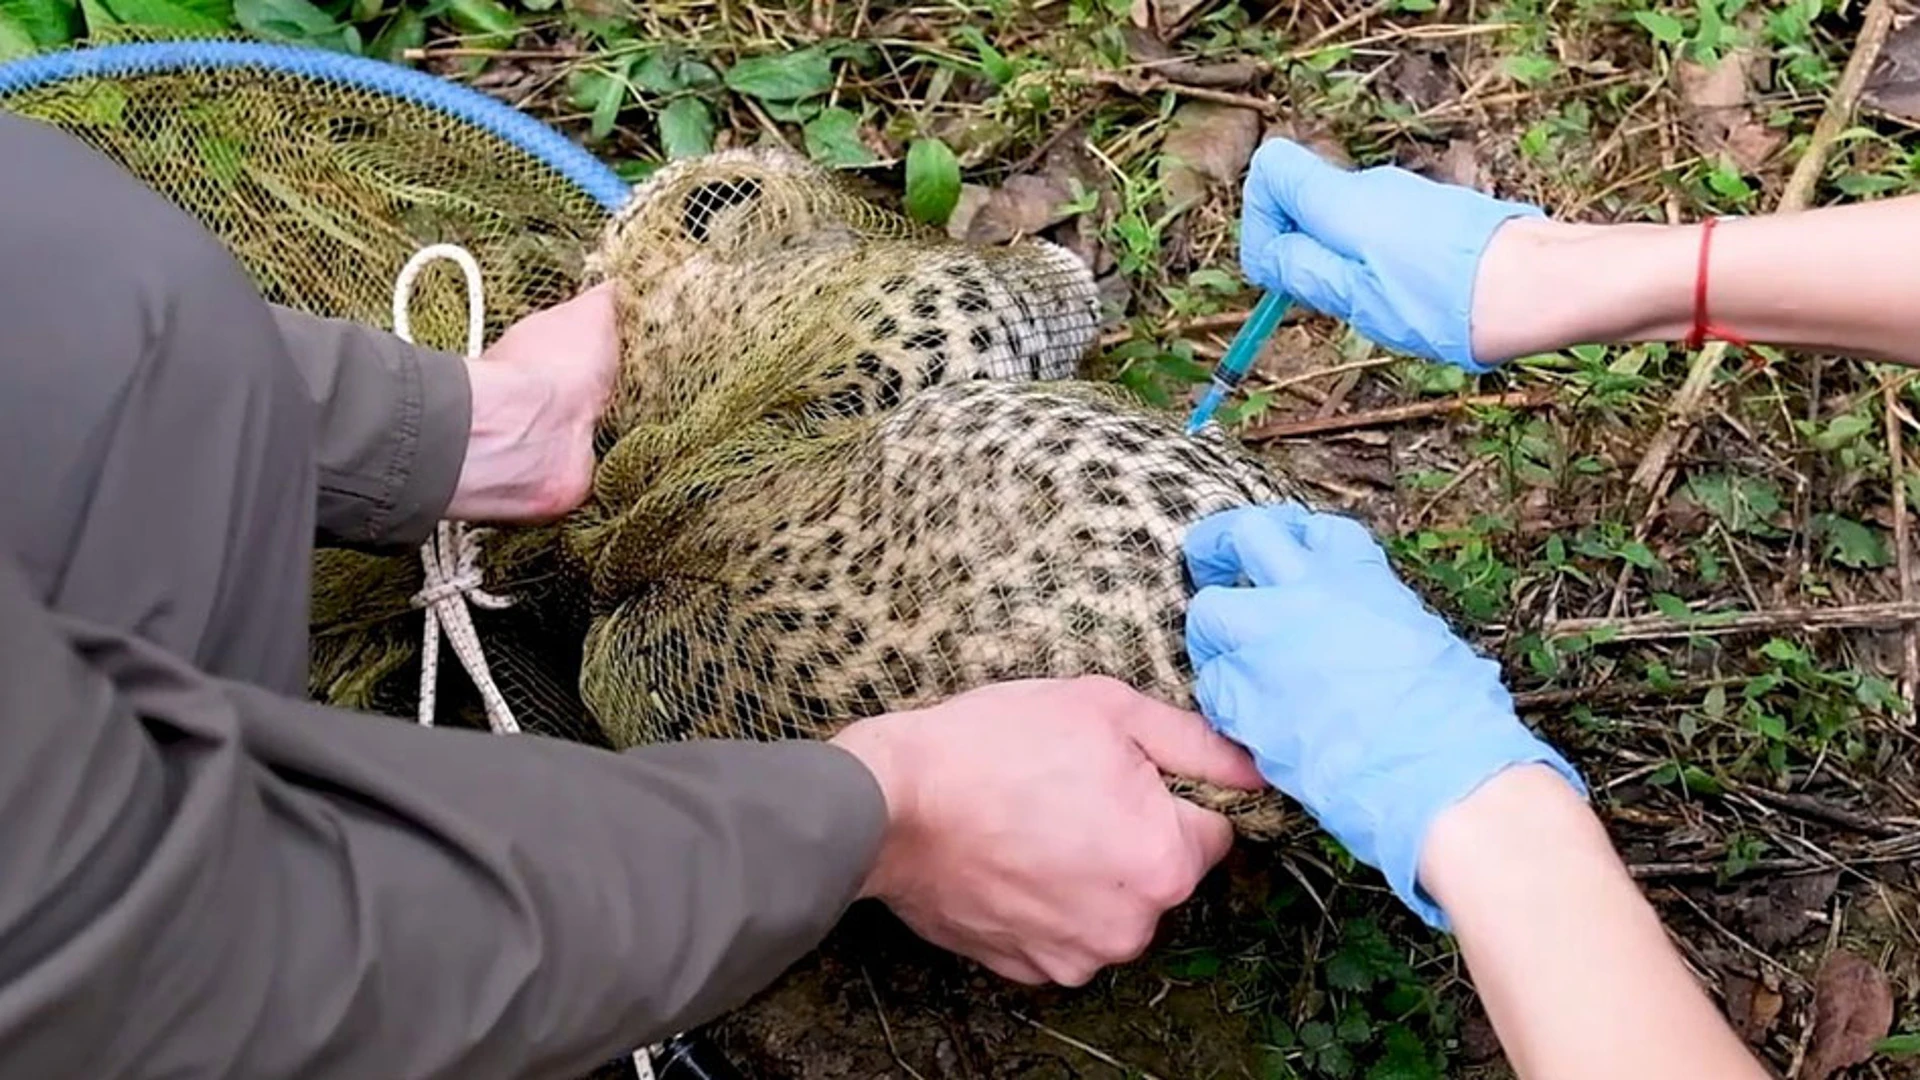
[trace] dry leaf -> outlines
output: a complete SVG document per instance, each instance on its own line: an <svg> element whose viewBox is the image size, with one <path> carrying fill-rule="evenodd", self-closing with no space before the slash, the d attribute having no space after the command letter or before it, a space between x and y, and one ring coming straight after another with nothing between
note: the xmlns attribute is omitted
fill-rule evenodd
<svg viewBox="0 0 1920 1080"><path fill-rule="evenodd" d="M1837 871L1772 878L1743 886L1724 899L1722 905L1731 909L1731 921L1748 932L1762 949L1776 949L1796 942L1823 919L1825 908L1837 887L1839 876Z"/></svg>
<svg viewBox="0 0 1920 1080"><path fill-rule="evenodd" d="M1863 89L1862 99L1865 104L1890 114L1910 119L1920 119L1920 19L1890 33Z"/></svg>
<svg viewBox="0 0 1920 1080"><path fill-rule="evenodd" d="M1753 53L1746 50L1732 50L1710 66L1684 60L1675 66L1687 129L1695 147L1705 155L1726 153L1743 172L1753 172L1784 142L1784 135L1756 121L1751 110Z"/></svg>
<svg viewBox="0 0 1920 1080"><path fill-rule="evenodd" d="M1181 105L1172 116L1171 129L1164 139L1161 173L1169 206L1186 207L1204 197L1210 186L1237 184L1259 141L1261 117L1255 110L1209 102L1193 101Z"/></svg>
<svg viewBox="0 0 1920 1080"><path fill-rule="evenodd" d="M963 184L958 200L947 221L946 228L949 236L956 240L965 240L973 221L977 218L992 196L992 189L983 185Z"/></svg>
<svg viewBox="0 0 1920 1080"><path fill-rule="evenodd" d="M1173 82L1195 87L1225 89L1244 87L1273 69L1270 64L1252 59L1220 62L1198 62L1182 58L1175 50L1147 31L1127 26L1121 33L1127 44L1129 57L1142 67L1143 72Z"/></svg>
<svg viewBox="0 0 1920 1080"><path fill-rule="evenodd" d="M1050 177L1034 175L1013 176L989 195L985 203L971 219L964 234L965 239L972 243L991 244L1003 243L1018 236L1032 236L1070 217L1074 194L1070 186Z"/></svg>
<svg viewBox="0 0 1920 1080"><path fill-rule="evenodd" d="M1891 1031L1894 1003L1885 975L1874 965L1853 953L1836 951L1827 959L1816 978L1813 1035L1803 1074L1808 1080L1825 1080L1840 1070L1865 1061L1873 1054L1875 1044Z"/></svg>
<svg viewBox="0 0 1920 1080"><path fill-rule="evenodd" d="M1400 55L1388 77L1388 85L1402 101L1417 112L1423 112L1456 99L1459 92L1459 83L1444 53L1410 51Z"/></svg>
<svg viewBox="0 0 1920 1080"><path fill-rule="evenodd" d="M1263 137L1267 139L1282 138L1298 143L1314 152L1323 159L1341 169L1352 169L1354 165L1352 158L1342 142L1328 129L1312 125L1297 119L1274 122L1267 127Z"/></svg>
<svg viewBox="0 0 1920 1080"><path fill-rule="evenodd" d="M1190 14L1210 0L1152 0L1153 14L1156 27L1163 31L1172 29L1180 25Z"/></svg>
<svg viewBox="0 0 1920 1080"><path fill-rule="evenodd" d="M1440 160L1436 172L1436 178L1445 182L1479 190L1486 190L1477 145L1470 139L1452 139Z"/></svg>
<svg viewBox="0 0 1920 1080"><path fill-rule="evenodd" d="M1751 1045L1762 1045L1776 1023L1783 1004L1783 996L1773 987L1743 974L1728 972L1723 980L1728 1018L1737 1033Z"/></svg>

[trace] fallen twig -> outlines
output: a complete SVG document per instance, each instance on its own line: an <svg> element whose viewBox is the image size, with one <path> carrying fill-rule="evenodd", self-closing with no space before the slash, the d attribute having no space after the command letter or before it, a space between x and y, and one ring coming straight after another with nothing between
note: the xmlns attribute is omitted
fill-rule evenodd
<svg viewBox="0 0 1920 1080"><path fill-rule="evenodd" d="M1807 209L1834 142L1854 112L1866 79L1879 55L1891 27L1893 12L1891 0L1871 0L1850 60L1824 112L1777 205L1776 212L1794 212ZM1725 342L1713 342L1696 355L1687 377L1669 405L1667 422L1652 440L1632 478L1634 487L1652 493L1668 470L1680 440L1697 419L1727 351Z"/></svg>
<svg viewBox="0 0 1920 1080"><path fill-rule="evenodd" d="M1279 103L1272 99L1210 88L1189 85L1154 76L1132 76L1117 72L1090 70L1079 72L1082 77L1095 84L1114 87L1139 97L1165 91L1196 99L1256 110L1265 115L1276 115L1280 108Z"/></svg>
<svg viewBox="0 0 1920 1080"><path fill-rule="evenodd" d="M1098 1048L1056 1030L1017 1011L1010 1011L1015 1018L1031 1026L1041 1033L1062 1043L1085 1053L1128 1076L1136 1076L1146 1080L1161 1080L1156 1075L1143 1069L1125 1063Z"/></svg>
<svg viewBox="0 0 1920 1080"><path fill-rule="evenodd" d="M1277 421L1257 426L1242 434L1243 441L1263 441L1388 425L1449 414L1467 409L1488 407L1535 408L1550 403L1556 394L1551 388L1431 400L1332 417Z"/></svg>
<svg viewBox="0 0 1920 1080"><path fill-rule="evenodd" d="M1849 829L1869 836L1890 837L1902 834L1901 828L1871 815L1847 809L1808 795L1780 792L1746 783L1730 782L1728 786L1734 791L1775 808L1803 817Z"/></svg>
<svg viewBox="0 0 1920 1080"><path fill-rule="evenodd" d="M1546 636L1557 638L1583 634L1604 634L1603 641L1624 641L1776 631L1884 627L1899 626L1920 619L1920 602L1888 602L1838 606L1830 608L1787 608L1768 611L1704 613L1683 619L1654 614L1620 619L1596 618L1559 620L1545 627Z"/></svg>
<svg viewBox="0 0 1920 1080"><path fill-rule="evenodd" d="M1912 564L1906 501L1904 447L1894 381L1883 375L1880 380L1883 400L1884 423L1889 456L1889 468L1899 595L1902 602L1912 601ZM1916 693L1920 691L1920 634L1911 623L1903 631L1903 676L1900 691L1907 708L1906 723L1913 723L1916 704Z"/></svg>

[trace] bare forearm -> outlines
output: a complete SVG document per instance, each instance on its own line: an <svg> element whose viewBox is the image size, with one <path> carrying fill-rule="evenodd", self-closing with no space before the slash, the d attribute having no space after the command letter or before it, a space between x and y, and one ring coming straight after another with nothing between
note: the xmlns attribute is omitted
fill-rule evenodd
<svg viewBox="0 0 1920 1080"><path fill-rule="evenodd" d="M1502 773L1436 821L1424 850L1421 881L1449 914L1475 983L1514 1068L1525 1078L1631 1077L1762 1077L1764 1073L1736 1039L1671 947L1656 916L1616 855L1600 823L1564 781L1545 767L1525 766Z"/></svg>
<svg viewBox="0 0 1920 1080"><path fill-rule="evenodd" d="M1712 236L1707 313L1711 321L1750 341L1841 352L1909 364L1920 362L1920 196L1866 204L1720 222ZM1675 341L1691 330L1702 226L1591 226L1519 220L1502 227L1478 271L1473 309L1473 336L1480 356L1501 359L1587 342Z"/></svg>

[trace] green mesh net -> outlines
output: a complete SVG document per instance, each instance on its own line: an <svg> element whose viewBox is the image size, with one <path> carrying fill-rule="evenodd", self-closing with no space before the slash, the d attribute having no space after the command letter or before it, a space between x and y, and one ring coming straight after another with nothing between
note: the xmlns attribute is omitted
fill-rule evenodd
<svg viewBox="0 0 1920 1080"><path fill-rule="evenodd" d="M260 73L211 73L60 87L0 104L51 119L103 147L211 226L281 303L386 326L394 274L420 246L448 241L469 248L485 268L489 333L594 281L614 283L624 366L600 433L595 488L586 506L554 526L492 530L483 540L484 587L512 604L472 614L496 682L522 730L618 747L685 738L824 738L858 717L923 705L993 680L1107 674L1177 706L1193 705L1182 623L1188 596L1179 541L1188 524L1220 509L1295 495L1286 480L1218 432L1186 437L1177 419L1075 376L1098 336L1091 274L1070 252L1037 240L987 247L957 243L851 194L834 176L782 151L728 151L662 169L611 222L582 194L433 110ZM316 558L312 691L334 704L410 716L420 695L419 559L323 550ZM466 313L458 274L432 272L413 307L422 342L457 349ZM1172 778L1176 791L1227 811L1245 835L1274 836L1295 824L1275 799L1220 792ZM479 698L458 665L442 664L438 708L453 721L479 724Z"/></svg>

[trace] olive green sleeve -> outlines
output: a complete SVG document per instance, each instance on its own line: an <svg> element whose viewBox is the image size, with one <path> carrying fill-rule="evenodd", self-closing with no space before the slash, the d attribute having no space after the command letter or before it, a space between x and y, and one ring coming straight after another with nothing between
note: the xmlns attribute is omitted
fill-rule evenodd
<svg viewBox="0 0 1920 1080"><path fill-rule="evenodd" d="M457 356L412 346L392 334L348 321L314 317L276 306L272 310L288 351L318 407L316 459L319 471L318 533L326 542L371 549L401 548L423 542L447 509L464 463L471 413L470 389L464 361Z"/></svg>
<svg viewBox="0 0 1920 1080"><path fill-rule="evenodd" d="M821 939L853 897L875 853L885 814L877 784L856 759L827 744L682 744L623 755L532 737L438 730L334 711L207 677L148 643L41 608L8 558L0 554L0 813L0 1060L18 1077L566 1078L740 1004Z"/></svg>

